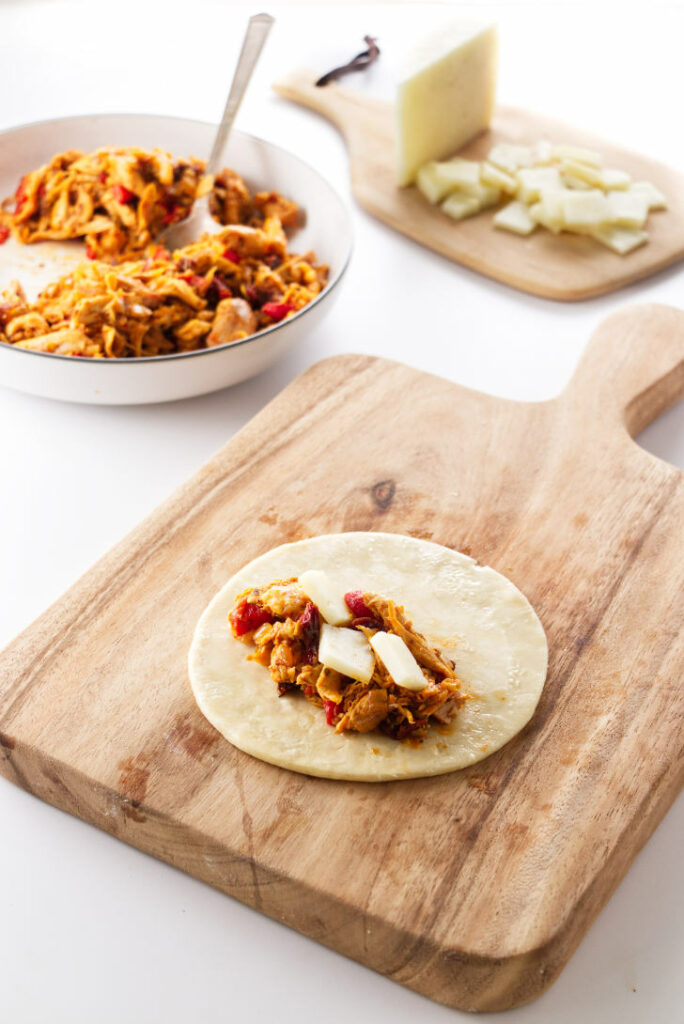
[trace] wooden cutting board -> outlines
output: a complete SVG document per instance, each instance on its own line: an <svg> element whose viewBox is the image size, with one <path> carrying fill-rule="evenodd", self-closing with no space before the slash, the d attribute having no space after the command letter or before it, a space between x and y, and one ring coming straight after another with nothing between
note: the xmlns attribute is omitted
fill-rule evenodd
<svg viewBox="0 0 684 1024"><path fill-rule="evenodd" d="M307 106L330 119L343 133L349 152L352 187L356 199L367 211L395 229L460 264L517 289L549 299L580 300L610 292L648 276L684 258L684 177L663 165L553 119L506 107L498 107L491 128L460 151L459 156L481 160L499 142L530 143L543 139L585 146L602 152L607 166L628 170L634 180L649 180L659 187L668 199L669 211L651 213L648 220L649 243L622 257L589 238L566 233L557 236L540 229L526 239L493 227L491 210L457 223L426 201L415 187L399 189L395 183L394 158L394 111L391 104L334 84L316 89L312 71L297 71L273 86L279 95Z"/></svg>
<svg viewBox="0 0 684 1024"><path fill-rule="evenodd" d="M634 445L632 435L684 393L684 312L644 305L614 315L597 330L567 391L552 402L525 404L486 396L396 363L361 355L336 357L315 365L274 400L190 480L0 655L0 771L29 792L200 878L255 908L435 1000L466 1009L502 1009L531 1000L550 984L670 804L682 782L682 599L684 500L683 473ZM325 532L350 530L399 531L452 546L505 573L530 597L548 633L551 671L537 712L525 731L493 756L469 770L429 779L379 784L349 783L306 777L258 761L232 747L204 720L193 702L185 662L195 622L211 596L239 566L274 545Z"/></svg>

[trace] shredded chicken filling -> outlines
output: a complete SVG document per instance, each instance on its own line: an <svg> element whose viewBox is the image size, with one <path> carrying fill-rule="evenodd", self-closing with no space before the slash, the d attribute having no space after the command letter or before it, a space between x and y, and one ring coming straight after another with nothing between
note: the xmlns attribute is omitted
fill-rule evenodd
<svg viewBox="0 0 684 1024"><path fill-rule="evenodd" d="M289 252L285 229L298 224L298 205L274 191L252 194L235 171L223 170L214 181L210 199L211 212L224 228L172 254L153 242L167 225L187 217L203 185L203 162L175 160L158 149L149 153L131 149L101 149L90 155L68 151L22 179L14 199L3 202L2 222L24 244L44 239L85 239L89 259L44 289L35 301L29 302L19 282L14 281L0 296L0 342L43 352L99 358L156 356L205 348L240 340L287 318L312 301L327 285L328 267L316 264L313 252L302 255Z"/></svg>
<svg viewBox="0 0 684 1024"><path fill-rule="evenodd" d="M249 588L238 596L228 619L234 637L254 645L254 651L246 657L268 668L280 696L300 694L325 712L327 721L338 732L350 731L367 732L377 729L391 738L422 740L434 724L447 725L465 701L453 662L413 628L402 607L383 597L370 593L357 594L351 610L354 615L350 628L359 630L369 638L380 629L400 636L418 663L425 678L425 689L418 691L404 689L396 684L377 657L372 677L368 683L361 683L321 664L317 657L321 617L315 605L308 600L295 578L275 581L265 588Z"/></svg>

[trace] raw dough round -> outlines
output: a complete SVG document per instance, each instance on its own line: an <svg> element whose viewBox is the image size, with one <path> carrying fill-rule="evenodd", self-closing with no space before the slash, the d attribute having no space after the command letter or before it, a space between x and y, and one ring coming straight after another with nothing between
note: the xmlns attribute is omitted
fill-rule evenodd
<svg viewBox="0 0 684 1024"><path fill-rule="evenodd" d="M382 781L435 775L463 768L487 757L516 735L532 717L546 679L548 652L544 629L527 599L506 577L465 555L433 543L397 534L355 532L320 536L275 548L246 565L225 584L203 613L197 625L189 655L190 680L197 703L208 720L236 747L264 761L313 776L362 781ZM276 579L293 577L313 568L322 569L342 589L376 592L403 606L414 625L455 661L457 673L469 698L449 726L432 727L420 745L397 741L379 733L334 733L321 710L297 694L280 697L266 668L246 659L250 647L232 637L227 618L237 594L249 587L265 585Z"/></svg>

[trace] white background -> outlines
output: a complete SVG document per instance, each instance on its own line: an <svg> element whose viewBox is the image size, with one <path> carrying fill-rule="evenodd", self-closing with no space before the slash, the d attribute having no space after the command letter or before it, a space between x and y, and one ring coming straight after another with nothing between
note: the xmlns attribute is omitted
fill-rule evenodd
<svg viewBox="0 0 684 1024"><path fill-rule="evenodd" d="M213 396L162 406L112 409L61 404L0 390L0 642L8 641L216 450L269 399L314 360L337 352L360 351L391 356L481 390L520 399L550 398L565 385L592 330L606 314L630 302L657 301L682 306L683 271L677 268L611 296L577 305L556 304L518 294L449 263L370 219L349 200L356 233L356 249L340 302L322 328L285 362L253 381ZM468 1019L428 1001L262 917L207 887L40 802L0 779L0 1020L23 1024L254 1021L398 1024ZM128 110L215 119L220 113L246 16L257 8L195 1L91 3L0 3L0 127L66 114ZM502 37L500 99L563 118L684 169L684 134L681 130L683 8L646 2L632 9L595 2L590 4L525 3L476 6L499 21ZM553 988L536 1003L507 1015L516 1024L633 1024L681 1021L684 1002L681 856L684 803L680 800L657 831ZM322 71L356 53L366 32L380 36L382 62L350 85L390 97L397 58L423 26L449 17L447 10L425 5L293 7L271 3L278 20L238 121L241 128L295 150L349 197L345 148L332 126L272 96L268 85L278 74L304 64ZM640 442L680 467L684 462L684 417L681 404L646 431Z"/></svg>

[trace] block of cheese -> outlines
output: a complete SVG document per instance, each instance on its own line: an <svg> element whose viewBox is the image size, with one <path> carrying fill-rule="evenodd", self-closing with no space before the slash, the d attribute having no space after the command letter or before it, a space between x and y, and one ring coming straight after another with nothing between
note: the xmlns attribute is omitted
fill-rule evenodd
<svg viewBox="0 0 684 1024"><path fill-rule="evenodd" d="M498 41L496 25L458 22L444 26L416 45L402 73L397 92L397 182L402 186L413 184L420 167L428 162L452 156L477 134L487 128L491 120L495 99L498 52Z"/></svg>

